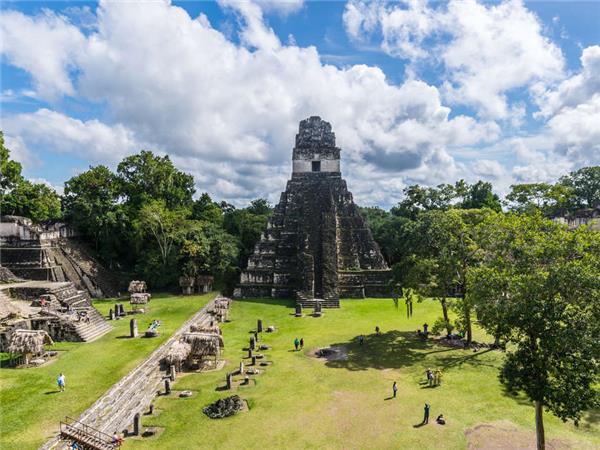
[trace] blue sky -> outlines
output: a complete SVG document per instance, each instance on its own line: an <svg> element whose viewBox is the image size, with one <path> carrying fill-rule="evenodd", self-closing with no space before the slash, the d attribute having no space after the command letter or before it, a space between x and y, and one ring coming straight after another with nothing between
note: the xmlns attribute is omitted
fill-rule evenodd
<svg viewBox="0 0 600 450"><path fill-rule="evenodd" d="M221 2L3 2L0 20L2 63L2 129L14 157L22 162L26 176L62 188L63 182L91 165L104 164L114 168L123 157L145 148L170 155L177 165L195 176L198 192L208 191L212 196L240 205L261 195L275 202L289 175L291 150L298 121L313 114L332 122L342 154L343 172L358 202L389 207L398 202L406 185L483 179L492 182L501 194L514 182L553 181L570 170L600 162L600 1L477 2L473 0L384 2L308 2L296 1Z"/></svg>

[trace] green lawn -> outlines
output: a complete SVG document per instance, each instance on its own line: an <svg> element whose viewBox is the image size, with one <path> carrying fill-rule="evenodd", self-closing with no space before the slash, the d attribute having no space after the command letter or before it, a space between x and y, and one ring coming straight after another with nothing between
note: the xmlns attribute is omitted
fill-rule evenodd
<svg viewBox="0 0 600 450"><path fill-rule="evenodd" d="M154 339L134 339L122 338L129 335L129 319L112 322L115 328L100 339L91 343L56 343L52 348L60 351L57 360L43 367L26 369L0 368L0 449L35 449L58 431L59 421L67 415L76 417L170 336L186 320L209 301L215 294L185 297L165 295L155 295L149 304L150 312L137 316L140 332L144 331L149 322L156 318L162 321L160 336ZM66 375L66 392L58 393L56 387L56 378L61 371ZM104 315L114 305L114 301L95 301L95 305Z"/></svg>
<svg viewBox="0 0 600 450"><path fill-rule="evenodd" d="M223 325L227 366L219 372L180 375L174 385L175 390L191 389L196 393L190 398L178 398L176 394L156 399L157 415L143 417L143 425L160 427L165 430L156 438L126 439L125 449L174 449L179 448L236 449L273 448L416 449L425 448L464 449L468 445L464 430L482 422L509 421L525 431L534 430L534 409L525 399L506 396L496 376L502 355L497 351L478 352L451 349L415 339L414 331L426 321L430 324L440 315L439 304L429 301L415 305L414 317L406 320L403 304L396 311L391 300L343 300L341 310L326 310L323 318L293 318L291 303L267 300L235 301L231 315L232 322ZM263 341L274 347L265 353L274 364L256 378L256 384L236 390L249 404L251 410L223 420L209 420L201 411L205 405L230 393L215 389L224 384L225 373L237 367L247 345L250 330L255 328L257 318L278 327L277 334L263 334ZM600 448L600 433L597 413L589 416L578 428L561 422L550 414L545 415L547 439L560 438L578 448ZM348 360L327 363L306 355L312 348L339 343L348 347ZM412 427L421 421L423 404L430 402L432 419L442 412L449 422L445 427L431 423L419 428ZM424 372L427 367L444 368L443 385L437 388L423 387ZM294 337L303 337L306 343L304 351L292 351ZM398 399L389 399L393 380L399 383ZM366 334L365 346L360 347L354 338L360 334ZM511 436L507 434L501 443L506 449L511 447ZM381 327L383 333L380 337L373 334L376 324ZM476 338L481 339L484 335L478 330Z"/></svg>

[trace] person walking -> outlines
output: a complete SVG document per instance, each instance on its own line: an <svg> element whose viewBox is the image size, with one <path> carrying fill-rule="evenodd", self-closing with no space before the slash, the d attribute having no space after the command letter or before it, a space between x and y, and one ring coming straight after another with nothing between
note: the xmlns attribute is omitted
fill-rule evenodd
<svg viewBox="0 0 600 450"><path fill-rule="evenodd" d="M393 390L393 398L396 398L398 388L397 386L397 382L395 381L394 380L392 388Z"/></svg>
<svg viewBox="0 0 600 450"><path fill-rule="evenodd" d="M304 340L302 337L300 340L300 349L303 349L304 344Z"/></svg>
<svg viewBox="0 0 600 450"><path fill-rule="evenodd" d="M380 330L379 326L376 326L375 329L377 335L380 335Z"/></svg>
<svg viewBox="0 0 600 450"><path fill-rule="evenodd" d="M298 351L300 343L299 339L296 337L294 341L294 346L296 351Z"/></svg>
<svg viewBox="0 0 600 450"><path fill-rule="evenodd" d="M364 335L360 335L359 338L359 345L361 345L361 347L364 343Z"/></svg>
<svg viewBox="0 0 600 450"><path fill-rule="evenodd" d="M424 408L424 413L423 424L428 424L429 417L430 411L430 405L427 403L425 403Z"/></svg>
<svg viewBox="0 0 600 450"><path fill-rule="evenodd" d="M64 392L65 388L65 377L63 373L60 373L57 379L57 384L61 392Z"/></svg>

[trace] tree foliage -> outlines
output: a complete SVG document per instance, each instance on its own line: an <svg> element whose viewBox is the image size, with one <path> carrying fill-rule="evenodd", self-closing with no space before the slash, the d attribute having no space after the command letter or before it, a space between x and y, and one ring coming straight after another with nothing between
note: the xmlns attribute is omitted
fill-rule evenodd
<svg viewBox="0 0 600 450"><path fill-rule="evenodd" d="M544 442L542 412L544 407L562 419L579 421L583 411L598 405L598 394L594 388L599 379L599 365L600 349L597 340L600 330L600 234L581 228L573 232L538 215L505 215L487 219L482 226L481 246L485 253L484 263L469 272L469 295L476 306L480 322L490 333L500 336L511 344L501 372L501 379L510 391L523 392L536 404L538 448L543 448Z"/></svg>

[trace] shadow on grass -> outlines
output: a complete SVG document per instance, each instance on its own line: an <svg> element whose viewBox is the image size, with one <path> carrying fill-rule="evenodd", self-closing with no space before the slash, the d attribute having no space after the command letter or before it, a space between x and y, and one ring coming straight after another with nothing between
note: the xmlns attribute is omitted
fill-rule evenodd
<svg viewBox="0 0 600 450"><path fill-rule="evenodd" d="M471 365L493 367L497 367L496 365L485 362L480 360L479 357L493 350L491 349L486 349L486 350L475 352L470 353L466 355L464 353L456 354L449 356L443 356L438 358L438 362L446 369L450 368L459 367L465 364ZM452 350L457 350L455 349L449 349Z"/></svg>
<svg viewBox="0 0 600 450"><path fill-rule="evenodd" d="M413 365L426 357L426 350L432 348L431 344L418 338L413 331L405 331L392 330L378 335L374 334L366 336L364 344L360 345L357 338L349 342L334 343L330 346L345 347L347 354L347 359L330 361L326 362L327 367L351 370L366 370L370 368L383 369L404 367Z"/></svg>

